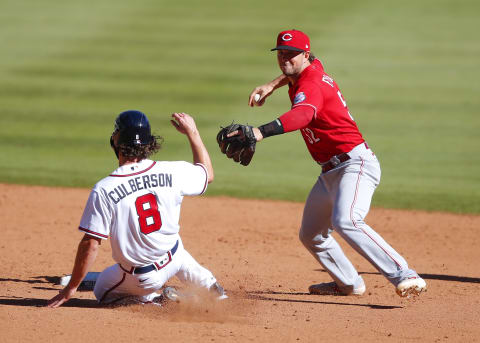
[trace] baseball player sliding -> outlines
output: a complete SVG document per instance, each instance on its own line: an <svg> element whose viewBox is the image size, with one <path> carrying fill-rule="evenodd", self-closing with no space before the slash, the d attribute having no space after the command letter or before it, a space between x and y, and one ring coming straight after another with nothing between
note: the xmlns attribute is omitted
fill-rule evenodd
<svg viewBox="0 0 480 343"><path fill-rule="evenodd" d="M321 167L322 172L306 200L299 236L302 243L331 276L334 282L310 285L309 290L311 294L362 295L366 289L365 283L331 234L335 230L359 253L363 256L394 285L398 294L403 297L420 293L426 289L426 283L389 244L363 221L369 210L372 196L380 180L381 171L378 160L363 138L335 81L325 72L321 63L311 52L309 37L301 31L289 30L278 33L276 48L277 60L282 74L274 80L254 89L250 95L249 106L261 106L274 90L288 84L288 93L292 105L291 109L275 120L258 128L235 124L222 129L216 137L223 153L244 165L248 165L253 157L256 142L268 137L293 131L300 130L311 156Z"/></svg>
<svg viewBox="0 0 480 343"><path fill-rule="evenodd" d="M137 111L125 111L116 118L114 131L109 141L119 160L119 168L96 184L90 194L81 219L79 230L85 233L79 244L70 282L54 297L49 301L47 306L56 308L72 297L94 261L101 241L110 238L112 256L116 263L106 269L99 275L94 288L94 294L100 304L114 304L129 298L141 303L155 302L162 296L156 292L173 276L209 290L213 296L219 299L227 298L224 291L210 271L201 266L184 248L179 233L179 220L181 203L185 195L199 195L204 193L208 183L213 182L214 174L210 158L202 140L193 118L186 113L174 113L172 123L179 132L187 136L193 153L193 164L183 161L169 162L153 161L147 158L160 149L159 137L152 136L149 121L144 113Z"/></svg>

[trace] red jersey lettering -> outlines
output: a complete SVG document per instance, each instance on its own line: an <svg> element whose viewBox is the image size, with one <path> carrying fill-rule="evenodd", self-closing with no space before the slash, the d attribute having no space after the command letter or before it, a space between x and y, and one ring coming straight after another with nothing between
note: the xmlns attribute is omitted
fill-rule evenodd
<svg viewBox="0 0 480 343"><path fill-rule="evenodd" d="M292 105L292 110L279 117L286 132L299 129L314 160L322 163L328 161L332 156L347 152L364 141L355 122L350 114L345 101L335 81L324 72L321 62L316 60L303 71L295 84L289 84L289 95ZM297 112L299 108L303 108L300 118L293 119L292 113ZM311 114L311 119L306 121Z"/></svg>

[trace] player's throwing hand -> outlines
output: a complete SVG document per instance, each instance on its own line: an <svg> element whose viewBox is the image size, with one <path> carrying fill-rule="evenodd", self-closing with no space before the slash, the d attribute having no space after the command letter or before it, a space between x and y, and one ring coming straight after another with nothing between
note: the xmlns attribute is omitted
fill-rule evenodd
<svg viewBox="0 0 480 343"><path fill-rule="evenodd" d="M171 122L174 127L180 132L187 135L187 136L198 133L198 131L194 120L191 116L187 114L182 112L183 113L173 113Z"/></svg>

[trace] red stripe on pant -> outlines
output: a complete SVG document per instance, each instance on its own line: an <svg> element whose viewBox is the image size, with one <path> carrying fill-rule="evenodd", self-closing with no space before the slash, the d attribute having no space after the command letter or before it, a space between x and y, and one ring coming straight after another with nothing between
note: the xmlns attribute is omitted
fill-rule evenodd
<svg viewBox="0 0 480 343"><path fill-rule="evenodd" d="M123 276L121 280L111 288L106 291L99 301L100 303L103 302L107 295L116 288L120 285L122 284L125 279L126 275L126 273L123 273Z"/></svg>
<svg viewBox="0 0 480 343"><path fill-rule="evenodd" d="M401 264L378 242L364 230L360 227L357 224L354 217L353 211L356 204L359 188L361 175L362 177L364 173L364 169L365 161L362 157L361 159L362 163L360 168L360 172L359 172L356 185L354 198L350 209L350 218L354 227L362 232L374 242L392 261L396 264L398 268L401 268Z"/></svg>

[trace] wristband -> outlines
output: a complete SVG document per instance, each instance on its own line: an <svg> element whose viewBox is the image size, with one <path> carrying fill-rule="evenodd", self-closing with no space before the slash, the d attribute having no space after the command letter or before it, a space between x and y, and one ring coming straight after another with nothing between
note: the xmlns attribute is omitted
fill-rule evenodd
<svg viewBox="0 0 480 343"><path fill-rule="evenodd" d="M282 134L284 133L284 129L282 124L280 120L278 119L277 119L269 123L259 126L258 128L262 134L264 138L265 138L276 135Z"/></svg>

